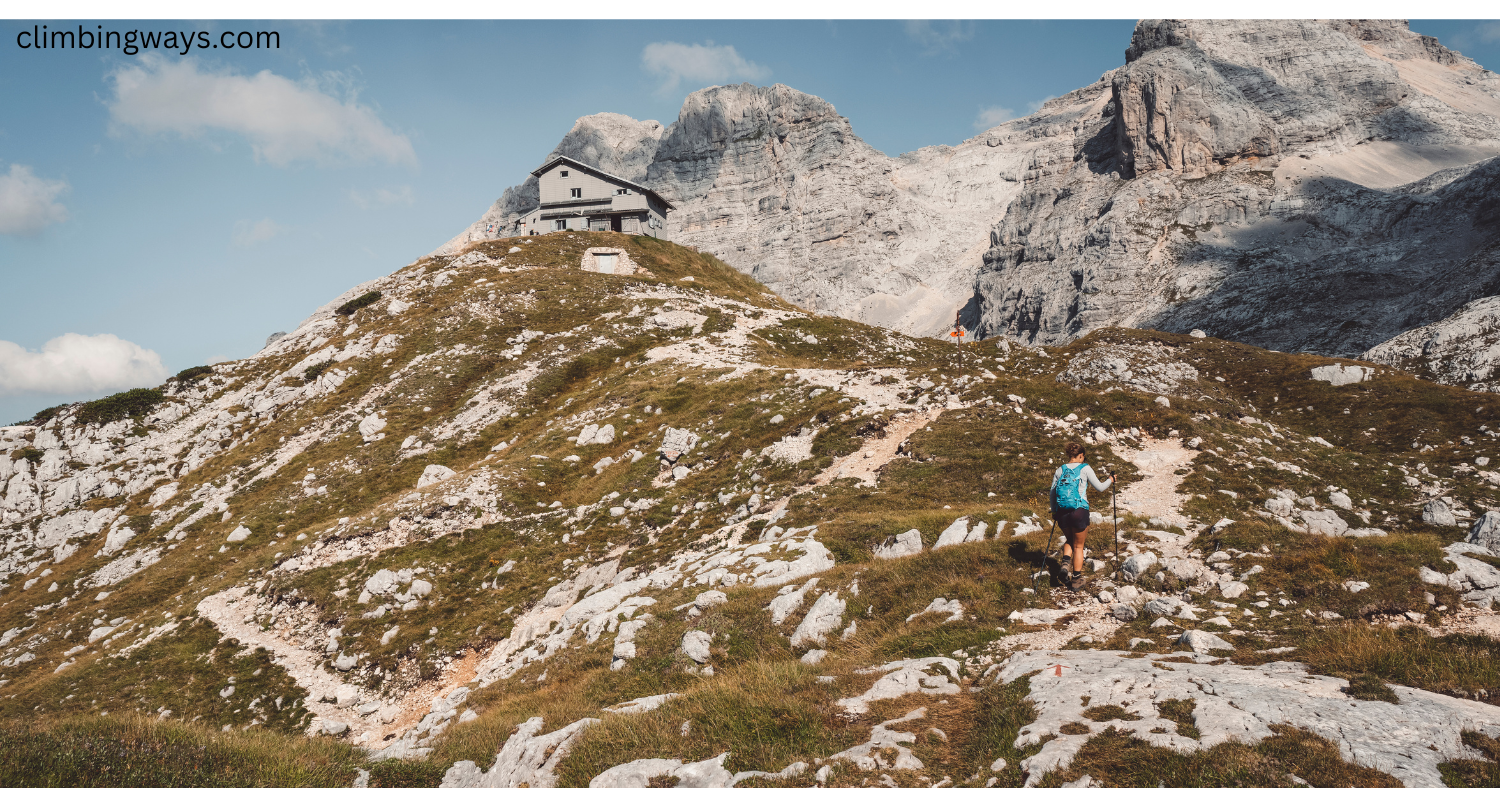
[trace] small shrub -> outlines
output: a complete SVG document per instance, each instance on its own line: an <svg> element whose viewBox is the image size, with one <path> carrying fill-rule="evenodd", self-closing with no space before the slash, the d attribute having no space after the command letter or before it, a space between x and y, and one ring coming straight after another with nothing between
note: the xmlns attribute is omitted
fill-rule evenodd
<svg viewBox="0 0 1500 788"><path fill-rule="evenodd" d="M369 767L370 775L369 788L436 788L442 780L446 767L436 763L393 759L380 762Z"/></svg>
<svg viewBox="0 0 1500 788"><path fill-rule="evenodd" d="M175 379L184 384L190 383L212 374L214 370L211 366L203 365L188 368L181 371L174 376Z"/></svg>
<svg viewBox="0 0 1500 788"><path fill-rule="evenodd" d="M1351 679L1362 674L1368 674L1388 683L1465 697L1482 690L1492 694L1500 685L1500 649L1494 640L1482 635L1453 634L1435 638L1413 625L1394 630L1383 627L1349 625L1320 631L1301 647L1307 661L1317 672Z"/></svg>
<svg viewBox="0 0 1500 788"><path fill-rule="evenodd" d="M347 316L353 315L355 312L364 307L375 303L383 297L381 291L371 291L348 301L336 308L335 312L340 315Z"/></svg>
<svg viewBox="0 0 1500 788"><path fill-rule="evenodd" d="M43 425L57 415L65 406L59 405L46 408L36 413L29 423L36 426Z"/></svg>
<svg viewBox="0 0 1500 788"><path fill-rule="evenodd" d="M33 447L27 447L13 451L10 455L10 460L25 460L34 465L39 464L44 456L44 452Z"/></svg>
<svg viewBox="0 0 1500 788"><path fill-rule="evenodd" d="M307 368L304 373L304 379L308 381L316 380L323 372L332 366L334 362L330 360L315 364Z"/></svg>
<svg viewBox="0 0 1500 788"><path fill-rule="evenodd" d="M994 639L993 630L987 631L962 623L942 624L932 628L893 637L881 644L880 653L893 659L903 658L907 659L949 655L956 650L963 650L987 644Z"/></svg>
<svg viewBox="0 0 1500 788"><path fill-rule="evenodd" d="M133 419L142 418L158 405L165 401L165 397L159 389L138 388L85 403L79 409L77 419L79 423L102 425L129 418Z"/></svg>
<svg viewBox="0 0 1500 788"><path fill-rule="evenodd" d="M1444 784L1456 788L1476 788L1500 785L1500 741L1477 731L1467 730L1461 732L1461 739L1464 744L1482 753L1487 760L1459 760L1440 764L1439 769L1444 778Z"/></svg>
<svg viewBox="0 0 1500 788"><path fill-rule="evenodd" d="M1483 752L1489 760L1500 763L1500 739L1495 738L1478 731L1461 731L1461 739L1465 745Z"/></svg>
<svg viewBox="0 0 1500 788"><path fill-rule="evenodd" d="M164 722L131 713L105 718L71 718L48 725L10 721L0 729L0 785L46 788L116 788L143 786L171 786L181 788L338 788L352 783L357 768L365 764L362 751L347 744L326 739L293 738L265 731L223 733L198 724ZM436 786L442 777L439 770L428 766L426 780L371 782L372 786ZM387 769L383 773L406 771L414 776L418 769Z"/></svg>

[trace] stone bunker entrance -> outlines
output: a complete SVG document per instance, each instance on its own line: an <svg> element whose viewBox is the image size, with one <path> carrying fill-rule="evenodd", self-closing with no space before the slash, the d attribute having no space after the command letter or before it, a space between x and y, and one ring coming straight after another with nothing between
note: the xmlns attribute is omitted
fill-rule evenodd
<svg viewBox="0 0 1500 788"><path fill-rule="evenodd" d="M637 273L637 268L624 249L607 247L593 247L585 251L580 262L581 270L606 274L631 275Z"/></svg>

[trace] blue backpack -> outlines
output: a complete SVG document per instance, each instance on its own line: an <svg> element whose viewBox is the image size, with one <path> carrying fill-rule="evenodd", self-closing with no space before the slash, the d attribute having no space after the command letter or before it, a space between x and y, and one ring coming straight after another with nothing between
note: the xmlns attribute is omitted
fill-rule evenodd
<svg viewBox="0 0 1500 788"><path fill-rule="evenodd" d="M1056 509L1085 509L1089 507L1087 501L1079 492L1082 471L1087 465L1081 463L1075 467L1063 466L1052 492L1053 504Z"/></svg>

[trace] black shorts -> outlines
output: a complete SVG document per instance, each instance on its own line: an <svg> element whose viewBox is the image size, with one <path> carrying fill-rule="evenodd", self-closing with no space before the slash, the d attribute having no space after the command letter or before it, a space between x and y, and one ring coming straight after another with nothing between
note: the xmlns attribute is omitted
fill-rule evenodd
<svg viewBox="0 0 1500 788"><path fill-rule="evenodd" d="M1056 515L1057 521L1064 533L1071 534L1082 532L1088 528L1090 523L1089 516L1091 511L1087 508L1077 508L1073 509L1058 509Z"/></svg>

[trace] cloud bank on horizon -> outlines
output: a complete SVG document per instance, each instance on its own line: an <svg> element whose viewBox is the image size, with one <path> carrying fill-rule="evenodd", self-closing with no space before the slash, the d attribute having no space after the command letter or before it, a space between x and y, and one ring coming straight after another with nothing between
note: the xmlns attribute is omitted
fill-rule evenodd
<svg viewBox="0 0 1500 788"><path fill-rule="evenodd" d="M69 332L46 342L39 351L30 351L15 343L0 339L0 396L31 394L91 394L159 384L169 376L160 356L155 352L111 334L89 336Z"/></svg>
<svg viewBox="0 0 1500 788"><path fill-rule="evenodd" d="M203 71L196 60L171 61L152 54L110 73L113 95L108 104L113 134L135 131L147 135L172 133L191 139L219 131L247 139L257 160L282 168L303 160L323 165L371 162L414 165L417 157L409 139L386 126L370 107L359 103L353 91L341 100L309 81L296 82L266 70L247 77L228 70Z"/></svg>

